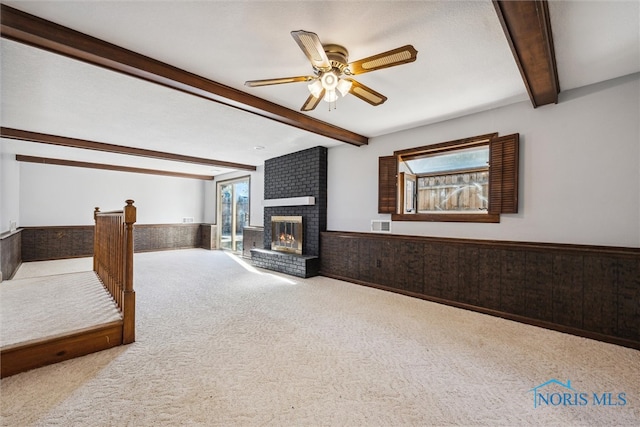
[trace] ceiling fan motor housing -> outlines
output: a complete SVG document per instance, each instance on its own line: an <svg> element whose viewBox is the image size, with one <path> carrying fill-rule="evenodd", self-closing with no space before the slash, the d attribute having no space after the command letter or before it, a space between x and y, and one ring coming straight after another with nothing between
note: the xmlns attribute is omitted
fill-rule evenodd
<svg viewBox="0 0 640 427"><path fill-rule="evenodd" d="M342 74L347 67L348 63L348 53L347 49L340 45L334 44L327 44L322 46L323 47L333 69L337 69Z"/></svg>

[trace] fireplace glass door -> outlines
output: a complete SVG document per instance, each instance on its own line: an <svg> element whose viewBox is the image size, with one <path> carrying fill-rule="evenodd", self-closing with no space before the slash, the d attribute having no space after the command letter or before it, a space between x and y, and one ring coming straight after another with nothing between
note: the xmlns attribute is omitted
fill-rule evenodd
<svg viewBox="0 0 640 427"><path fill-rule="evenodd" d="M302 216L271 216L272 232L272 242L271 249L274 250L299 254L302 254L303 236L303 229Z"/></svg>
<svg viewBox="0 0 640 427"><path fill-rule="evenodd" d="M219 200L219 227L218 232L220 248L240 252L243 250L243 228L249 226L249 178L245 178L239 180L223 182L218 184Z"/></svg>

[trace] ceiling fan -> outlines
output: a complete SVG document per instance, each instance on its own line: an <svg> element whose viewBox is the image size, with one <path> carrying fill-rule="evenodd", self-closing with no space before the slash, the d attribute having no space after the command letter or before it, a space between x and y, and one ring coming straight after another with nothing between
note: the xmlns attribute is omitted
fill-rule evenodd
<svg viewBox="0 0 640 427"><path fill-rule="evenodd" d="M350 93L374 106L380 105L387 100L385 96L351 78L352 76L412 62L417 59L417 50L410 44L349 63L347 49L340 45L332 44L322 44L317 34L302 30L290 32L292 36L309 60L314 70L314 75L245 81L245 86L254 87L299 82L309 82L308 87L311 94L302 106L301 111L310 111L316 108L321 100L332 103L338 99L338 94L345 96Z"/></svg>

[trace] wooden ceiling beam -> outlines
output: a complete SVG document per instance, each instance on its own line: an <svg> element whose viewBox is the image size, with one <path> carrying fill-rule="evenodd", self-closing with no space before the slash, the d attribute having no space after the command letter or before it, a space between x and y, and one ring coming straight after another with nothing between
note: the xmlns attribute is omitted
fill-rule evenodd
<svg viewBox="0 0 640 427"><path fill-rule="evenodd" d="M495 9L521 74L533 106L535 107L558 102L558 95L560 91L548 5L546 0L525 0L519 1L493 0Z"/></svg>
<svg viewBox="0 0 640 427"><path fill-rule="evenodd" d="M10 128L0 127L0 136L4 138L69 147L120 154L137 156L178 162L198 164L243 170L255 171L257 166L197 157L178 154L117 145L60 136L40 133Z"/></svg>
<svg viewBox="0 0 640 427"><path fill-rule="evenodd" d="M161 85L267 118L326 137L359 146L368 144L368 138L246 93L107 42L1 4L0 16L1 28L0 33L2 37L49 51Z"/></svg>
<svg viewBox="0 0 640 427"><path fill-rule="evenodd" d="M215 176L176 172L153 169L149 169L116 165L97 163L77 161L62 159L47 158L21 155L16 155L16 161L40 164L44 164L76 167L96 169L146 174L185 178L203 180L213 180Z"/></svg>

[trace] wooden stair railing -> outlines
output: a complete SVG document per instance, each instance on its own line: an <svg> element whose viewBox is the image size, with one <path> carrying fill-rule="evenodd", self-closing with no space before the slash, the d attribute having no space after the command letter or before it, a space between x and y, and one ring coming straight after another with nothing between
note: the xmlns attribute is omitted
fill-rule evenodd
<svg viewBox="0 0 640 427"><path fill-rule="evenodd" d="M127 200L124 209L120 211L102 212L96 207L94 213L95 224L93 268L118 306L123 316L123 329L122 344L127 344L135 341L135 292L133 288L133 254L134 250L133 225L136 221L136 208L133 200Z"/></svg>

